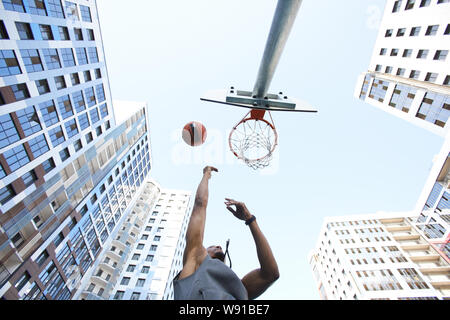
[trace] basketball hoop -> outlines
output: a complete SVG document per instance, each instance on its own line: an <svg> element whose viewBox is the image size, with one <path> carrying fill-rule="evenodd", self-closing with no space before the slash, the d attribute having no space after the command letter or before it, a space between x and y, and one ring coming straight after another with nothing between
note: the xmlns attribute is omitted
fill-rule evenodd
<svg viewBox="0 0 450 320"><path fill-rule="evenodd" d="M230 149L237 158L242 160L250 167L256 170L269 166L272 156L277 144L278 136L270 112L271 111L259 110L254 109L249 112L246 115L239 123L235 125L230 133L229 140ZM271 122L263 118L266 112L269 114Z"/></svg>

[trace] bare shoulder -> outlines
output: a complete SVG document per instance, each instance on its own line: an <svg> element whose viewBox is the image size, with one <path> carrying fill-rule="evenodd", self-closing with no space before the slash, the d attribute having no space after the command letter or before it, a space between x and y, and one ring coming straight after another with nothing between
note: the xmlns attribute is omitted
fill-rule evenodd
<svg viewBox="0 0 450 320"><path fill-rule="evenodd" d="M187 255L184 259L184 263L183 268L180 274L179 279L180 280L184 278L188 277L194 273L199 267L205 258L207 254L207 253L206 249L202 246L199 248L195 249L190 252L186 252L185 254Z"/></svg>

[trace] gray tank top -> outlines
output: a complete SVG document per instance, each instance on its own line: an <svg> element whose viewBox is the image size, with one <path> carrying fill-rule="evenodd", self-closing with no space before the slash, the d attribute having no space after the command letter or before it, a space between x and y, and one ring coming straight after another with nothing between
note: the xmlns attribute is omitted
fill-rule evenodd
<svg viewBox="0 0 450 320"><path fill-rule="evenodd" d="M211 258L208 254L197 270L191 275L178 281L180 273L173 279L174 290L174 300L248 300L248 293L242 282L234 272L220 260Z"/></svg>

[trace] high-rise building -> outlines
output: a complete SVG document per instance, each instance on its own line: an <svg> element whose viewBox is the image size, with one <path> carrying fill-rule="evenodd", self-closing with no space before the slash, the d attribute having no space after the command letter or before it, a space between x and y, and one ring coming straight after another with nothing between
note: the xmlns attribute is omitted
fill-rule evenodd
<svg viewBox="0 0 450 320"><path fill-rule="evenodd" d="M450 49L450 2L443 0L387 0L384 13L368 70L359 77L354 93L356 97L387 112L444 137L444 143L439 153L435 156L432 169L414 211L418 218L418 226L424 236L446 257L450 257L450 216L448 200L450 196L449 174L450 134L448 120L450 113L450 67L448 53Z"/></svg>
<svg viewBox="0 0 450 320"><path fill-rule="evenodd" d="M375 299L409 300L424 299L450 299L450 259L437 250L421 233L417 227L417 216L413 213L375 213L377 214L357 215L338 217L330 217L325 219L316 247L312 251L309 256L309 261L316 279L321 299L335 300L339 299L370 300Z"/></svg>
<svg viewBox="0 0 450 320"><path fill-rule="evenodd" d="M389 113L427 129L441 136L446 136L449 126L447 124L450 113L450 67L448 54L450 49L450 2L445 0L387 0L386 5L368 71L363 73L358 79L354 94L358 98Z"/></svg>
<svg viewBox="0 0 450 320"><path fill-rule="evenodd" d="M4 299L68 299L72 298L109 239L128 214L150 172L151 164L147 106L142 103L136 111L128 110L127 120L120 123L115 119L111 98L96 4L94 0L0 0L0 237L0 296Z"/></svg>
<svg viewBox="0 0 450 320"><path fill-rule="evenodd" d="M150 300L173 299L173 291L172 280L182 268L182 262L185 245L185 236L191 212L190 203L190 192L175 190L162 189L160 185L152 180L146 180L144 189L140 193L128 216L109 239L92 270L92 275L85 280L74 298L78 299L133 300Z"/></svg>

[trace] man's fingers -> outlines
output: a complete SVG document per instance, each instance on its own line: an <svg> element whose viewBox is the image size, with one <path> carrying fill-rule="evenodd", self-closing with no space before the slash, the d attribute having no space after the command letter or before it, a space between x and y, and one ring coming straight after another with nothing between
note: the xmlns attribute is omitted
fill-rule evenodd
<svg viewBox="0 0 450 320"><path fill-rule="evenodd" d="M231 213L236 214L236 211L235 210L228 206L226 207Z"/></svg>

